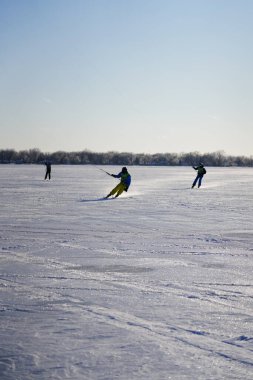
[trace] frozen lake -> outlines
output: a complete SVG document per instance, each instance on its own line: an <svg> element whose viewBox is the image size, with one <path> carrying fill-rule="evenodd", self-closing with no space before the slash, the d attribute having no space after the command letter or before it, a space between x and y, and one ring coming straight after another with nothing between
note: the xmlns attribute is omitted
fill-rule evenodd
<svg viewBox="0 0 253 380"><path fill-rule="evenodd" d="M0 307L0 380L7 380L141 380L185 380L253 379L253 223L252 212L253 190L253 168L208 168L201 189L189 189L196 173L191 167L128 167L133 181L128 193L115 200L97 201L114 187L118 181L92 166L52 166L52 181L43 181L44 167L32 165L0 165L1 190L0 209L1 264L0 277L1 300ZM121 167L103 167L107 172L118 173Z"/></svg>

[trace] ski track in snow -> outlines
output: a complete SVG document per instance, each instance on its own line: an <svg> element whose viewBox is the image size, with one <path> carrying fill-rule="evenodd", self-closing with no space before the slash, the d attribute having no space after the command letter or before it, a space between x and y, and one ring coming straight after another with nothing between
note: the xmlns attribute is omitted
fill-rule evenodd
<svg viewBox="0 0 253 380"><path fill-rule="evenodd" d="M252 239L253 235L252 206L253 180L252 169L224 168L209 168L201 189L189 189L196 173L190 168L169 168L129 167L133 180L129 193L109 202L99 201L117 182L90 166L53 166L51 181L43 181L44 167L31 165L0 165L1 180L0 285L1 296L0 309L1 325L0 380L57 379L89 380L176 379L208 380L235 379L253 380L253 316ZM111 167L105 170L116 173L121 168Z"/></svg>

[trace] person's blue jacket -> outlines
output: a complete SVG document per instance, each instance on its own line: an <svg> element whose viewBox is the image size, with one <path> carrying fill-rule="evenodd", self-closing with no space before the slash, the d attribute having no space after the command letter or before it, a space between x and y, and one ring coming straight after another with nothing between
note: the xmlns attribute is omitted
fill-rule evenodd
<svg viewBox="0 0 253 380"><path fill-rule="evenodd" d="M126 171L121 171L120 173L116 175L114 174L111 175L115 178L121 178L121 183L123 183L126 187L126 189L128 189L131 183L131 175Z"/></svg>

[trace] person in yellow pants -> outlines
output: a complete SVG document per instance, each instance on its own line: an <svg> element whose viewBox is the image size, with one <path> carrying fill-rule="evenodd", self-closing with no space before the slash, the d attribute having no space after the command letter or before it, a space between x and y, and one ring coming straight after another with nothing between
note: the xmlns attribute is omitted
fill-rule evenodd
<svg viewBox="0 0 253 380"><path fill-rule="evenodd" d="M114 174L110 174L112 177L121 179L119 184L113 189L111 191L105 198L108 198L113 195L116 194L115 197L118 197L124 191L128 191L131 181L131 177L129 173L128 172L126 167L123 167L121 172L120 173L116 175Z"/></svg>

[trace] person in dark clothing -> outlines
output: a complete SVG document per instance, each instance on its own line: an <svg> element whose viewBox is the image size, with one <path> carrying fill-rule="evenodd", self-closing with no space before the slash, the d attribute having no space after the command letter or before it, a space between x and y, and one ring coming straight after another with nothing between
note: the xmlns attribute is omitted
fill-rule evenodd
<svg viewBox="0 0 253 380"><path fill-rule="evenodd" d="M51 178L51 163L49 162L45 162L46 170L45 178L44 179L46 180L48 176L49 181Z"/></svg>
<svg viewBox="0 0 253 380"><path fill-rule="evenodd" d="M104 198L108 198L116 193L115 198L119 196L123 191L127 191L130 185L131 181L131 177L129 173L128 172L126 167L123 167L121 172L120 173L116 175L114 174L109 174L113 177L116 178L120 178L120 183Z"/></svg>
<svg viewBox="0 0 253 380"><path fill-rule="evenodd" d="M197 172L197 175L192 185L192 187L193 189L198 182L198 189L201 186L203 177L206 173L206 169L205 169L203 164L201 163L200 162L199 166L193 166L193 170L194 168Z"/></svg>

